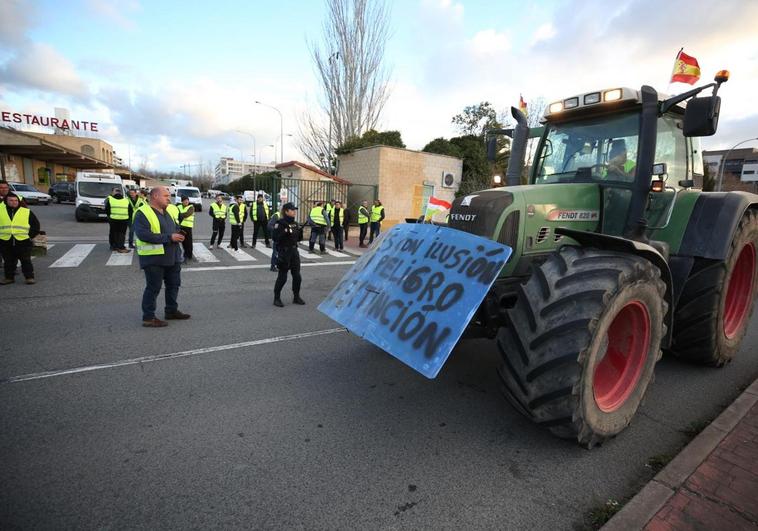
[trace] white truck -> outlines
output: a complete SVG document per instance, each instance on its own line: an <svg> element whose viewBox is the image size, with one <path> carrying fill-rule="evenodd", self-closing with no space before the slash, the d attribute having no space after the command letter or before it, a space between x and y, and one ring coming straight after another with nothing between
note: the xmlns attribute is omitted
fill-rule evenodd
<svg viewBox="0 0 758 531"><path fill-rule="evenodd" d="M174 204L180 204L183 196L187 196L191 205L194 206L195 212L202 212L202 200L199 188L191 186L176 186L175 193Z"/></svg>
<svg viewBox="0 0 758 531"><path fill-rule="evenodd" d="M105 199L112 193L114 188L120 188L122 192L125 196L125 192L122 180L119 176L112 173L78 172L76 178L76 204L75 217L78 222L93 220L107 219L105 208Z"/></svg>

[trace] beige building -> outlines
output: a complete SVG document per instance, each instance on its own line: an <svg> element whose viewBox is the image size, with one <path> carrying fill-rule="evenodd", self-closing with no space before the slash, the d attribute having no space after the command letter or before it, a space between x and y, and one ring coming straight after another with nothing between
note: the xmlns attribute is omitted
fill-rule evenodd
<svg viewBox="0 0 758 531"><path fill-rule="evenodd" d="M0 178L10 181L34 185L41 191L47 191L51 183L65 181L74 181L78 170L100 171L112 168L112 164L98 157L84 153L89 150L84 146L90 146L94 152L112 159L113 150L110 145L100 140L62 135L52 135L22 132L8 127L0 127Z"/></svg>
<svg viewBox="0 0 758 531"><path fill-rule="evenodd" d="M462 171L462 160L454 157L385 146L374 146L355 150L348 154L339 156L339 176L353 183L349 195L349 203L353 204L364 199L370 202L375 198L369 196L371 192L369 185L376 186L377 196L385 208L385 218L382 228L388 228L409 218L417 218L424 213L430 196L450 202L453 200L460 184Z"/></svg>

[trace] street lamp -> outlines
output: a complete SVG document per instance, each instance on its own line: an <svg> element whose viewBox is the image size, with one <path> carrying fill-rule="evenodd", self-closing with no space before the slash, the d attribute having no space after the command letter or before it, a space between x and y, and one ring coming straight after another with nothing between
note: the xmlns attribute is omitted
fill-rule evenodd
<svg viewBox="0 0 758 531"><path fill-rule="evenodd" d="M274 110L279 113L280 117L280 135L282 139L280 147L280 154L281 162L283 162L283 135L284 137L283 128L283 117L281 111L277 108L267 104L261 102L256 99L255 103L268 107ZM276 161L276 156L275 159Z"/></svg>
<svg viewBox="0 0 758 531"><path fill-rule="evenodd" d="M276 153L275 144L271 144L269 145L263 146L263 148L267 148L269 147L273 148L274 160L275 165L276 163Z"/></svg>
<svg viewBox="0 0 758 531"><path fill-rule="evenodd" d="M241 148L233 146L229 144L225 144L225 146L230 148L238 150L240 153L240 162L244 162L244 158L243 151Z"/></svg>
<svg viewBox="0 0 758 531"><path fill-rule="evenodd" d="M725 165L729 155L732 151L740 145L753 140L758 140L758 137L754 138L750 138L742 141L736 144L731 148L727 151L726 155L722 159L721 164L721 168L719 173L718 188L718 192L722 191L723 177Z"/></svg>

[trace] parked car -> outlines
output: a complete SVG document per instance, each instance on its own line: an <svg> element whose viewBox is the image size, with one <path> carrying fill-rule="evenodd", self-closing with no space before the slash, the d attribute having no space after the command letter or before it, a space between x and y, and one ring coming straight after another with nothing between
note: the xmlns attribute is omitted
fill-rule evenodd
<svg viewBox="0 0 758 531"><path fill-rule="evenodd" d="M51 197L56 203L67 202L76 202L76 190L75 183L69 182L60 182L53 185L48 192Z"/></svg>
<svg viewBox="0 0 758 531"><path fill-rule="evenodd" d="M11 191L21 196L27 204L41 204L48 205L51 200L51 196L38 190L32 185L20 183L11 183L9 185Z"/></svg>

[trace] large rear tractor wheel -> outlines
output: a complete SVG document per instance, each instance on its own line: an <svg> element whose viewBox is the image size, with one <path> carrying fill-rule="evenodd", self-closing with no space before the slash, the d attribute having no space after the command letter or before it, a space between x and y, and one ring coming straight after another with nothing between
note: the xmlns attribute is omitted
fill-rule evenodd
<svg viewBox="0 0 758 531"><path fill-rule="evenodd" d="M665 331L664 318L668 306L664 300L665 287L657 267L641 257L603 250L563 247L543 264L534 267L531 278L521 286L516 305L508 311L508 325L498 331L497 341L503 360L499 372L508 400L523 414L559 437L572 439L589 448L621 432L634 416L653 377L654 367L661 355L660 344Z"/></svg>
<svg viewBox="0 0 758 531"><path fill-rule="evenodd" d="M696 261L693 271L685 284L675 311L672 350L675 355L686 360L720 367L731 361L738 349L745 333L753 310L758 281L758 213L749 210L743 217L733 237L729 253L725 261L702 260Z"/></svg>

